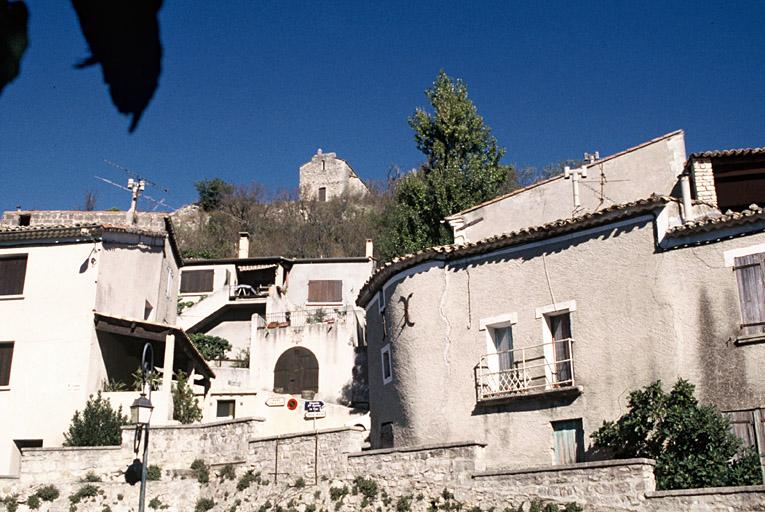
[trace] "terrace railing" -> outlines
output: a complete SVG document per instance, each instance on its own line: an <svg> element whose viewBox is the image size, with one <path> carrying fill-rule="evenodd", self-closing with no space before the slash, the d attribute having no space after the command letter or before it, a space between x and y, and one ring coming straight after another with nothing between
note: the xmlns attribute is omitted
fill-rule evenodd
<svg viewBox="0 0 765 512"><path fill-rule="evenodd" d="M476 396L478 401L489 400L536 391L553 389L574 385L573 346L573 339L568 338L538 345L483 355L475 368Z"/></svg>

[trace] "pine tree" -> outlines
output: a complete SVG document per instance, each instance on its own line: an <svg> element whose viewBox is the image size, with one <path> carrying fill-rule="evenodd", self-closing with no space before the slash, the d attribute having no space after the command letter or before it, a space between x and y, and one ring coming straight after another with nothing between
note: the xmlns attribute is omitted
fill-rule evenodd
<svg viewBox="0 0 765 512"><path fill-rule="evenodd" d="M202 419L202 412L197 399L194 395L192 387L188 383L187 375L184 372L179 370L176 375L176 384L172 387L173 407L173 418L184 424L189 424Z"/></svg>

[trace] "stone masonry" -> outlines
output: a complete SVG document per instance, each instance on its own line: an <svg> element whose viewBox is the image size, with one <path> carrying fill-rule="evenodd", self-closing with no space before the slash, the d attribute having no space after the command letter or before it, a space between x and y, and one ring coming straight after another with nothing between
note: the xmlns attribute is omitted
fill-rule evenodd
<svg viewBox="0 0 765 512"><path fill-rule="evenodd" d="M694 194L696 199L712 206L717 207L717 198L715 186L711 159L707 158L698 158L690 161L691 170L691 178L694 190Z"/></svg>
<svg viewBox="0 0 765 512"><path fill-rule="evenodd" d="M300 197L304 200L328 200L345 195L358 196L364 195L369 191L347 162L337 157L335 153L323 153L320 148L310 161L300 166Z"/></svg>

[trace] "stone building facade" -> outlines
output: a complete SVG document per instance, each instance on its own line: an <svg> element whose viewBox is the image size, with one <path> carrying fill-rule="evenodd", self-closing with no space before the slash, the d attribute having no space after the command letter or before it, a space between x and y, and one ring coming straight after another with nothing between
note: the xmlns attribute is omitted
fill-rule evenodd
<svg viewBox="0 0 765 512"><path fill-rule="evenodd" d="M300 179L299 183L301 200L309 200L326 201L343 196L362 196L368 193L368 188L345 160L338 158L334 152L324 153L320 148L310 161L300 166Z"/></svg>

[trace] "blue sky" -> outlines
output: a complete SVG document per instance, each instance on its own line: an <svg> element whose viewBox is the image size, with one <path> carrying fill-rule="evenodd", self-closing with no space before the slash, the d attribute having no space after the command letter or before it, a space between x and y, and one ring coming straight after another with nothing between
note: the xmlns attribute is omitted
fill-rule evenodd
<svg viewBox="0 0 765 512"><path fill-rule="evenodd" d="M271 190L297 187L298 167L320 147L347 160L364 179L382 179L393 164L407 170L422 161L406 119L416 107L427 105L423 93L441 68L466 82L471 96L507 154L505 162L540 166L597 150L604 156L681 127L685 131L688 151L765 145L765 30L765 2L291 2L166 0L160 14L164 59L159 88L134 135L127 132L129 120L115 111L98 69L76 70L71 66L88 53L70 2L30 0L30 46L22 63L22 75L0 95L0 209L67 209L80 207L85 190L96 191L98 208L128 207L128 195L92 178L96 174L123 183L125 174L102 163L105 158L129 166L171 190L146 192L175 206L195 200L194 181L217 176L235 183L261 182Z"/></svg>

